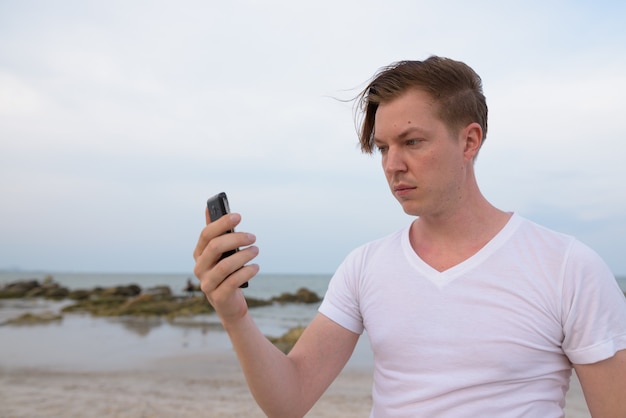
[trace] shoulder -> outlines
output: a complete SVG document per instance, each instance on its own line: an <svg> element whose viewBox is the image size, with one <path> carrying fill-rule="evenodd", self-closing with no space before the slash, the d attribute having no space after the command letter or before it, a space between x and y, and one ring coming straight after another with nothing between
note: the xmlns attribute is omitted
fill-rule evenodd
<svg viewBox="0 0 626 418"><path fill-rule="evenodd" d="M408 240L408 233L410 225L384 237L370 241L352 250L344 259L336 271L331 282L345 281L353 283L355 287L358 287L357 283L364 279L367 275L375 270L386 269L390 263L397 263L399 257L403 257L404 252L403 248Z"/></svg>
<svg viewBox="0 0 626 418"><path fill-rule="evenodd" d="M534 222L521 216L517 215L519 220L518 237L527 241L540 251L545 252L547 256L552 256L557 252L563 255L568 261L580 264L591 263L604 263L596 251L573 236L565 233L559 232Z"/></svg>
<svg viewBox="0 0 626 418"><path fill-rule="evenodd" d="M515 216L517 219L519 225L518 229L520 233L537 238L541 238L541 240L537 242L538 244L555 245L570 245L575 239L573 236L548 228L524 217L516 214Z"/></svg>
<svg viewBox="0 0 626 418"><path fill-rule="evenodd" d="M346 262L361 260L369 260L379 254L386 254L391 251L395 251L402 246L404 241L408 239L410 224L401 229L383 237L368 242L356 248L350 252L346 258Z"/></svg>
<svg viewBox="0 0 626 418"><path fill-rule="evenodd" d="M537 273L546 273L549 277L557 279L566 311L570 310L569 304L576 300L576 295L585 295L582 299L588 301L595 297L599 301L612 298L611 294L616 294L618 299L623 297L614 275L606 263L597 252L574 236L555 231L528 220L522 218L517 235L517 243L521 259L528 265L533 265Z"/></svg>

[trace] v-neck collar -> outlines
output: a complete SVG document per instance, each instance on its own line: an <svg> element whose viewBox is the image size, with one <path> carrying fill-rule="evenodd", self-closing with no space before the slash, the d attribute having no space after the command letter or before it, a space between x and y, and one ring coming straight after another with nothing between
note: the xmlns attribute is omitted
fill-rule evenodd
<svg viewBox="0 0 626 418"><path fill-rule="evenodd" d="M511 237L522 221L522 218L514 212L503 228L484 246L476 253L460 263L452 267L441 272L437 270L424 261L414 250L411 245L409 236L410 232L410 225L405 230L401 237L402 241L401 245L407 259L424 277L428 279L436 285L442 287L482 263L496 251Z"/></svg>

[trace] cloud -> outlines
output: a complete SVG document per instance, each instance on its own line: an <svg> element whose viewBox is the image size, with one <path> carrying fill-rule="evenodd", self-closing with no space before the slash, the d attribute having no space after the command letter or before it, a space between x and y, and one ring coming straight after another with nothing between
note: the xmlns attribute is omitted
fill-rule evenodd
<svg viewBox="0 0 626 418"><path fill-rule="evenodd" d="M0 265L47 269L189 271L191 251L203 222L203 204L208 195L224 190L230 193L233 209L244 213L243 228L256 233L262 245L260 259L264 271L331 272L351 248L400 228L409 221L388 192L377 157L364 156L358 151L351 103L341 101L355 96L377 69L398 59L420 59L434 53L464 60L482 75L490 108L490 134L476 166L484 193L497 205L536 218L578 236L605 255L614 271L626 275L626 266L612 249L625 247L624 236L615 232L626 210L621 181L626 175L623 163L625 130L620 121L625 109L621 99L626 93L626 32L622 28L625 5L616 3L586 4L532 2L516 5L499 2L366 1L298 3L279 1L241 1L222 3L195 1L67 1L0 4L0 162Z"/></svg>

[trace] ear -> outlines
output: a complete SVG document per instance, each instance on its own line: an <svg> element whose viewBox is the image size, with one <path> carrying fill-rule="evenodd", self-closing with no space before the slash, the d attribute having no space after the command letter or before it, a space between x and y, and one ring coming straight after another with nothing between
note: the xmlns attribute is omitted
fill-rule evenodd
<svg viewBox="0 0 626 418"><path fill-rule="evenodd" d="M463 142L465 147L464 150L465 155L468 160L473 160L478 153L482 144L483 139L483 134L481 126L477 123L474 122L466 126L461 132Z"/></svg>

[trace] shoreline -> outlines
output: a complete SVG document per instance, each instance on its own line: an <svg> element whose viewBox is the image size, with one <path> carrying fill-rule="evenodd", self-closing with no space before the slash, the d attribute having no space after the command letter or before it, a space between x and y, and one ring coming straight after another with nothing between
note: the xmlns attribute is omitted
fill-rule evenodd
<svg viewBox="0 0 626 418"><path fill-rule="evenodd" d="M3 406L2 417L114 417L118 418L143 416L168 418L174 416L182 418L202 416L219 417L265 417L253 399L238 366L232 362L220 360L220 371L200 373L204 368L194 364L196 371L188 373L159 371L73 372L34 370L24 370L0 374L0 401ZM347 371L338 378L306 417L368 417L371 404L369 374Z"/></svg>

